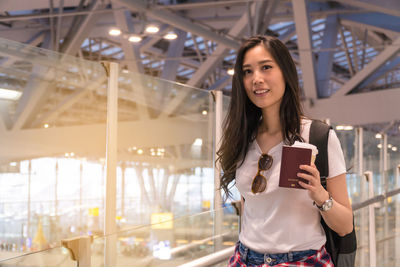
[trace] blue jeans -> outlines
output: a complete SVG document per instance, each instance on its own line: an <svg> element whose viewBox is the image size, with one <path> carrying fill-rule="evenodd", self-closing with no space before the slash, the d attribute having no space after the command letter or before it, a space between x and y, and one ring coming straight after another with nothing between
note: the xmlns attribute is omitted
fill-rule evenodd
<svg viewBox="0 0 400 267"><path fill-rule="evenodd" d="M317 253L317 250L294 251L286 253L281 253L273 254L265 253L265 254L254 251L250 249L244 245L239 241L239 252L244 262L248 265L257 265L266 264L270 266L276 265L281 263L297 261L305 257L308 257Z"/></svg>

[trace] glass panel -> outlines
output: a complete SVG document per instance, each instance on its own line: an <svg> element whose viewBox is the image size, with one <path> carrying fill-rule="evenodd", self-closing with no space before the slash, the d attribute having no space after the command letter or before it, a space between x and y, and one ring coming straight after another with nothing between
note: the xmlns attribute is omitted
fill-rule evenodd
<svg viewBox="0 0 400 267"><path fill-rule="evenodd" d="M395 245L398 234L396 230L399 223L396 221L397 217L397 213L399 210L399 204L398 200L399 196L389 197L384 201L377 204L375 209L376 239L377 259L377 263L379 263L379 266L394 266L396 262L394 258L396 255L395 250L399 243ZM383 175L385 187L385 192L394 190L396 181L395 176L395 171L396 170L393 169L383 172Z"/></svg>
<svg viewBox="0 0 400 267"><path fill-rule="evenodd" d="M381 194L383 188L381 176L380 160L381 156L380 157L381 149L379 148L381 141L381 139L376 138L376 133L374 132L363 130L363 155L364 163L363 161L364 170L372 171L374 180L374 191L375 195Z"/></svg>
<svg viewBox="0 0 400 267"><path fill-rule="evenodd" d="M7 266L18 267L28 266L33 267L40 267L44 266L49 267L78 267L77 262L72 260L69 253L67 249L60 247L38 251L27 254L15 251L1 251L2 257L4 259L0 259L0 266L9 267Z"/></svg>
<svg viewBox="0 0 400 267"><path fill-rule="evenodd" d="M352 173L357 172L355 159L356 159L355 155L356 135L356 131L355 129L349 130L339 130L342 129L338 127L334 127L337 135L340 141L343 152L344 158L345 158L346 168L348 172L348 173Z"/></svg>
<svg viewBox="0 0 400 267"><path fill-rule="evenodd" d="M104 68L100 64L2 39L0 39L0 87L19 94L15 98L6 100L1 95L0 106L2 113L0 124L0 243L14 248L19 252L28 252L55 245L62 239L90 233L102 232L103 224L101 219L103 206L104 166L105 151L106 93L107 79Z"/></svg>
<svg viewBox="0 0 400 267"><path fill-rule="evenodd" d="M388 153L388 158L387 156L388 162L388 169L391 169L395 168L400 165L400 136L389 136L387 137Z"/></svg>
<svg viewBox="0 0 400 267"><path fill-rule="evenodd" d="M213 99L210 92L149 76L123 70L119 74L118 131L119 135L118 144L117 201L117 218L119 227L124 228L150 224L152 216L159 214L168 214L174 217L208 211L213 204L214 192L213 150L213 126L214 116Z"/></svg>
<svg viewBox="0 0 400 267"><path fill-rule="evenodd" d="M218 237L214 233L214 223L215 211L209 211L194 215L185 216L171 220L159 214L157 218L153 217L154 223L158 218L159 222L146 226L133 228L119 232L117 235L112 235L108 238L117 241L117 254L115 266L177 266L181 264L186 263L220 250L234 245L238 239L238 218L231 207L219 210L223 213L223 220L221 233ZM105 237L101 237L95 239L92 245L92 266L96 267L104 265L104 249ZM221 247L216 247L218 243Z"/></svg>
<svg viewBox="0 0 400 267"><path fill-rule="evenodd" d="M384 201L372 205L374 206L375 220L376 248L377 262L378 266L394 266L396 262L400 259L400 236L397 229L400 227L400 195L398 194L388 198ZM369 266L369 224L368 220L369 216L369 206L368 206L354 212L358 246L356 261L356 266ZM387 181L387 186L383 187L390 191L400 188L399 187L399 175L397 169L392 169L383 173L382 177Z"/></svg>
<svg viewBox="0 0 400 267"><path fill-rule="evenodd" d="M354 221L357 239L356 266L369 266L369 236L368 232L369 226L369 211L367 207L354 211ZM350 198L352 204L361 203L369 198L368 193L368 183L364 175L348 174L347 177L347 182L349 193Z"/></svg>

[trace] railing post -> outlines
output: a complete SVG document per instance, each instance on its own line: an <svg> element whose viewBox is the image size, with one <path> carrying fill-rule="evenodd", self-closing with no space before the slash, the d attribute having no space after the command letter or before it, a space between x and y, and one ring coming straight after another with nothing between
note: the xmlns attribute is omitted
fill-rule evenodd
<svg viewBox="0 0 400 267"><path fill-rule="evenodd" d="M370 267L376 267L376 244L375 223L375 205L373 204L368 206L369 210L369 251ZM368 171L364 173L366 179L368 183L369 193L369 198L371 198L374 196L373 181L373 175L371 171Z"/></svg>
<svg viewBox="0 0 400 267"><path fill-rule="evenodd" d="M111 267L116 266L117 258L116 259L117 254L116 219L116 178L117 156L117 134L118 116L117 118L118 110L118 81L119 67L118 63L110 62L102 62L108 76L107 97L107 124L106 147L106 183L105 202L104 235L106 236L105 243L105 253L104 257L105 267Z"/></svg>
<svg viewBox="0 0 400 267"><path fill-rule="evenodd" d="M62 246L66 248L67 248L70 253L71 259L78 262L77 266L82 267L91 267L91 242L93 241L93 237L91 236L80 236L82 237L77 237L69 239L65 239L61 241Z"/></svg>
<svg viewBox="0 0 400 267"><path fill-rule="evenodd" d="M361 189L361 201L365 201L368 197L368 191L366 187L367 184L366 179L363 178L364 168L363 159L364 161L363 150L363 128L359 126L356 130L357 140L357 150L356 148L357 153L358 167L357 173L361 179L360 183ZM367 237L363 233L368 226L367 209L362 209L359 211L360 215L360 219L359 244L364 245L366 242ZM366 254L367 248L363 248L359 250L360 252L360 266L365 266L366 258Z"/></svg>
<svg viewBox="0 0 400 267"><path fill-rule="evenodd" d="M220 142L222 134L222 123L223 101L222 103L223 96L222 91L217 91L212 91L215 101L215 141L214 164L214 187L215 185L214 194L214 210L215 214L214 223L214 236L218 236L217 237L214 244L214 250L217 251L222 248L222 238L219 237L222 232L223 217L222 204L222 199L221 195L220 186L221 168L219 162L216 162L217 154L216 154L220 147Z"/></svg>
<svg viewBox="0 0 400 267"><path fill-rule="evenodd" d="M385 194L388 192L389 184L388 186L389 181L388 172L388 156L387 135L386 133L382 135L383 143L382 149L383 157L383 170L381 175L382 175L381 179L383 180L383 192L381 192ZM384 212L383 217L383 237L387 239L389 235L388 230L389 227L388 222L389 224L388 200L386 197L383 203ZM389 258L389 242L384 242L383 245L383 259L388 260Z"/></svg>

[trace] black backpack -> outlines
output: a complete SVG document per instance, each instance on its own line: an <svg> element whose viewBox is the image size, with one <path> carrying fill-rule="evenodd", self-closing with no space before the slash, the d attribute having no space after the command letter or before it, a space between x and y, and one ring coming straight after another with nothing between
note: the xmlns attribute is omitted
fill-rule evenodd
<svg viewBox="0 0 400 267"><path fill-rule="evenodd" d="M340 267L353 267L355 264L355 260L357 245L356 237L353 220L353 231L344 237L340 237L338 234L328 227L321 216L321 223L325 231L327 240L325 246L331 256L335 266ZM320 173L321 183L326 190L326 179L329 171L327 147L329 134L331 127L321 121L313 120L310 129L309 143L317 146L318 152L315 163Z"/></svg>

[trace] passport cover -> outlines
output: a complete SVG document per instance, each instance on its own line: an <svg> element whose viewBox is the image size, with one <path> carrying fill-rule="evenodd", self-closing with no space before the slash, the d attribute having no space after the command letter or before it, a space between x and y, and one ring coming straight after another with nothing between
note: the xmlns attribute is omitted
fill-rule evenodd
<svg viewBox="0 0 400 267"><path fill-rule="evenodd" d="M287 146L283 146L282 152L281 165L279 184L280 187L303 189L305 189L298 184L299 180L306 182L307 181L297 176L297 173L301 172L304 173L309 173L304 171L299 168L300 165L310 165L311 161L312 150L307 148L303 148Z"/></svg>

